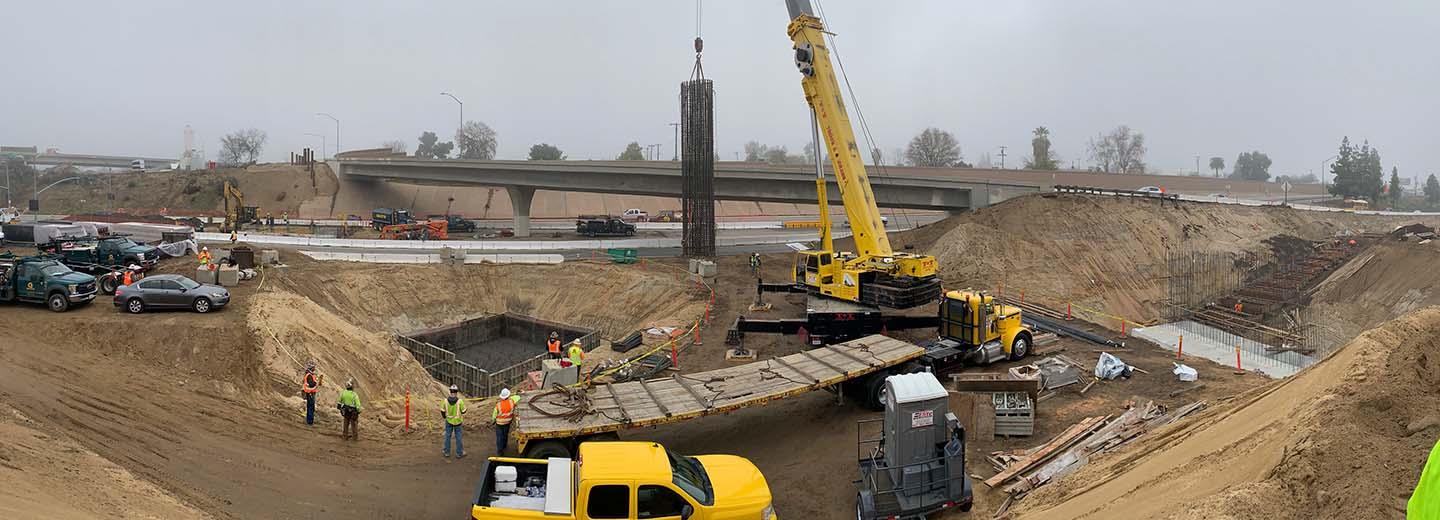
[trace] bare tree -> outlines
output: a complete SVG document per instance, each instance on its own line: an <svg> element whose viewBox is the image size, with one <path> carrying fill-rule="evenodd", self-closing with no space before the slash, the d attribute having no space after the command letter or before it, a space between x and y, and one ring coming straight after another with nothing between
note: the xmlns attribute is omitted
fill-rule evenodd
<svg viewBox="0 0 1440 520"><path fill-rule="evenodd" d="M1097 170L1109 173L1144 174L1146 167L1144 160L1146 149L1143 133L1132 131L1128 126L1122 125L1117 127L1109 133L1091 139L1087 146L1090 159Z"/></svg>
<svg viewBox="0 0 1440 520"><path fill-rule="evenodd" d="M905 158L911 166L936 167L967 166L962 162L960 146L951 133L932 127L924 130L911 140L905 152Z"/></svg>
<svg viewBox="0 0 1440 520"><path fill-rule="evenodd" d="M456 132L455 143L459 150L459 159L490 160L494 158L498 143L496 132L483 122L475 121L467 121L463 127Z"/></svg>
<svg viewBox="0 0 1440 520"><path fill-rule="evenodd" d="M408 144L401 140L392 140L383 142L381 146L392 150L392 152L400 154L406 154L408 151Z"/></svg>
<svg viewBox="0 0 1440 520"><path fill-rule="evenodd" d="M228 166L243 166L257 163L267 139L267 134L260 130L251 128L241 130L228 134L221 139L221 150L219 154L219 163Z"/></svg>

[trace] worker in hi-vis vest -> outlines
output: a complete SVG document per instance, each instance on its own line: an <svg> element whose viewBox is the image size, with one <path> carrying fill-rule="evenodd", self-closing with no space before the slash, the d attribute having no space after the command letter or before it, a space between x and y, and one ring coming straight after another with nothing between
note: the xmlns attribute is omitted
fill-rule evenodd
<svg viewBox="0 0 1440 520"><path fill-rule="evenodd" d="M550 358L555 359L559 359L562 357L561 352L561 341L558 332L552 331L549 336L547 343L547 348Z"/></svg>
<svg viewBox="0 0 1440 520"><path fill-rule="evenodd" d="M306 364L306 371L303 377L301 391L306 403L306 425L313 425L315 414L314 410L316 395L323 381L323 375L317 374L315 363L312 361Z"/></svg>
<svg viewBox="0 0 1440 520"><path fill-rule="evenodd" d="M584 357L584 351L580 344L579 340L575 340L570 345L567 354L568 359L562 362L562 366L568 366L573 365L578 367L582 364Z"/></svg>
<svg viewBox="0 0 1440 520"><path fill-rule="evenodd" d="M464 458L463 441L463 431L462 427L463 415L466 411L465 401L459 395L458 386L452 384L449 389L450 395L442 406L441 411L444 422L444 441L441 455L448 458L450 453L451 438L454 437L457 458Z"/></svg>
<svg viewBox="0 0 1440 520"><path fill-rule="evenodd" d="M500 393L499 398L492 412L492 420L495 424L496 440L496 456L503 456L508 444L508 435L510 427L515 415L515 409L520 399L518 395L512 395L508 388L503 388Z"/></svg>
<svg viewBox="0 0 1440 520"><path fill-rule="evenodd" d="M1440 442L1436 442L1429 454L1416 486L1407 503L1406 516L1407 520L1440 520Z"/></svg>

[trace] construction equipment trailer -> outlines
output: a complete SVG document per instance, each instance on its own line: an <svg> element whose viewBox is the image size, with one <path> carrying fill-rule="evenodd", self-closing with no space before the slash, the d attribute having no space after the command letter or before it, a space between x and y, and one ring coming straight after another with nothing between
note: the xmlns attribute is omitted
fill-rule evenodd
<svg viewBox="0 0 1440 520"><path fill-rule="evenodd" d="M873 408L881 401L885 377L895 373L923 370L911 362L925 353L925 348L888 337L876 335L793 354L710 371L622 383L602 383L585 387L555 388L528 393L516 409L516 419L511 432L525 458L571 457L581 442L593 440L614 440L622 430L674 423L710 415L723 414L822 389L834 388Z"/></svg>

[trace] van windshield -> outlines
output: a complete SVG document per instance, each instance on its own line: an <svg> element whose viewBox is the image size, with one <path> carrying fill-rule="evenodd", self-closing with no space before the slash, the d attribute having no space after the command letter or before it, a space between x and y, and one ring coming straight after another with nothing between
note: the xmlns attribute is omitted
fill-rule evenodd
<svg viewBox="0 0 1440 520"><path fill-rule="evenodd" d="M713 489L709 479L702 465L694 458L667 452L671 467L674 483L698 502L704 505L713 505Z"/></svg>

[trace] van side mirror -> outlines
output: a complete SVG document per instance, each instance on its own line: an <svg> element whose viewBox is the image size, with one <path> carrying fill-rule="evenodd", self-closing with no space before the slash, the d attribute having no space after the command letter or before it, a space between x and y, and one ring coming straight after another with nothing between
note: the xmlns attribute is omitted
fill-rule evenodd
<svg viewBox="0 0 1440 520"><path fill-rule="evenodd" d="M694 508L688 504L682 505L680 517L683 520L688 520L694 513Z"/></svg>

